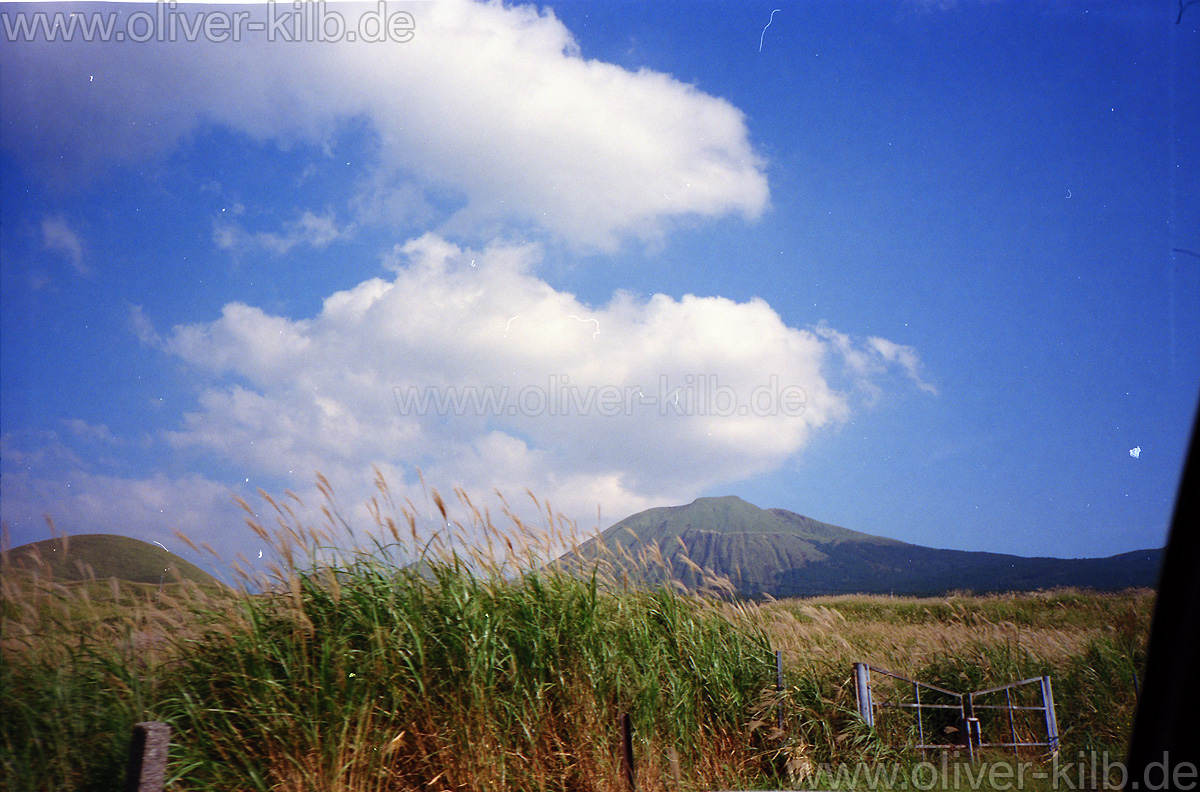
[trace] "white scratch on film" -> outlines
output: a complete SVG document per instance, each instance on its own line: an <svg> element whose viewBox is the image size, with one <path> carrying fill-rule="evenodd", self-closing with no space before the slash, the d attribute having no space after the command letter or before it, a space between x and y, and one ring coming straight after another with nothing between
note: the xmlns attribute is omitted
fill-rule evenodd
<svg viewBox="0 0 1200 792"><path fill-rule="evenodd" d="M152 540L152 542L168 552L170 552L164 545L159 542Z"/></svg>
<svg viewBox="0 0 1200 792"><path fill-rule="evenodd" d="M594 318L583 319L575 315L570 315L569 314L570 318L574 318L584 323L589 322L595 322L596 326L596 330L593 334L593 338L600 334L600 328L598 320Z"/></svg>
<svg viewBox="0 0 1200 792"><path fill-rule="evenodd" d="M771 11L771 15L767 24L763 29L760 35L760 45L759 52L763 51L762 50L763 42L763 38L765 34L766 29L769 27L773 20L774 14L782 9L775 9Z"/></svg>

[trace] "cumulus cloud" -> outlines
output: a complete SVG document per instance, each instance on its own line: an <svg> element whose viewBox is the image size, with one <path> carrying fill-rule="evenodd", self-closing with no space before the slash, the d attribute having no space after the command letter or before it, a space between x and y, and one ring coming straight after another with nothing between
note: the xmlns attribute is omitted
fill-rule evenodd
<svg viewBox="0 0 1200 792"><path fill-rule="evenodd" d="M258 249L282 255L329 245L367 223L415 223L437 230L396 246L385 258L387 273L328 296L315 316L291 319L243 302L230 302L212 320L159 329L140 306L129 307L128 325L141 343L187 365L199 387L193 407L162 439L183 459L211 461L238 486L292 487L311 504L321 502L311 483L320 470L360 522L377 467L402 497L422 501L414 466L440 487L520 496L527 488L588 530L650 506L684 502L712 487L771 471L804 449L813 434L847 420L863 394L879 395L881 375L896 369L925 389L915 351L883 339L859 340L829 328L790 328L767 302L698 295L640 297L617 290L604 305L589 305L537 276L544 246L489 240L538 239L552 250L614 250L630 239L654 242L680 219L739 215L753 221L770 206L764 167L739 109L668 75L585 60L568 30L550 12L532 7L451 0L387 6L414 14L414 40L396 45L147 43L15 43L0 50L0 84L8 116L26 121L6 128L3 146L40 175L98 173L113 164L161 158L208 124L281 145L329 145L348 123L369 128L364 160L350 178L359 188L340 211L301 211L275 228L249 228L241 210L213 226L214 245L234 253ZM27 522L47 502L72 522L159 537L167 524L206 538L240 522L227 487L202 476L96 474L73 457L55 476L8 467L4 473L4 515ZM83 263L82 246L62 219L46 218L45 245ZM80 422L67 424L80 442L100 430Z"/></svg>
<svg viewBox="0 0 1200 792"><path fill-rule="evenodd" d="M228 481L156 473L142 478L95 473L54 433L27 449L4 442L4 519L27 525L51 504L60 524L159 537L172 528L243 550L228 529L242 522L231 502L232 491L254 502L253 489L296 490L311 508L323 502L312 482L319 471L329 479L352 525L367 526L376 467L384 474L399 501L426 502L416 468L445 493L456 486L490 504L493 516L504 510L491 492L507 494L517 514L537 525L540 509L522 494L528 489L588 532L650 506L681 503L718 486L771 471L804 450L814 432L831 430L880 394L889 374L899 374L926 391L915 351L881 338L859 340L828 327L792 328L761 298L738 302L719 297L615 294L603 305L589 305L536 275L542 252L538 245L496 243L480 249L464 248L431 233L396 246L386 260L390 272L329 296L314 316L292 320L237 301L212 320L159 330L141 308L130 308L130 328L145 345L186 364L201 387L194 405L174 429L158 436L183 458L216 460ZM78 444L113 439L104 427L75 420L64 423Z"/></svg>
<svg viewBox="0 0 1200 792"><path fill-rule="evenodd" d="M66 182L112 163L162 156L202 124L220 124L260 139L328 144L347 120L367 120L378 144L378 160L362 178L364 212L420 216L428 213L419 188L448 189L464 197L442 232L464 234L499 223L533 226L581 248L612 249L628 238L657 239L676 218L733 214L757 218L770 203L763 158L753 149L742 112L729 103L664 74L646 70L634 72L582 57L571 34L548 9L450 0L436 3L389 4L388 12L407 11L414 16L415 34L409 43L372 46L335 43L96 42L15 43L5 48L0 78L8 113L28 120L6 131L4 145L35 171L60 173ZM328 234L301 221L301 226L257 241L283 250L300 240L327 239ZM355 5L337 7L352 20ZM266 13L262 5L245 7L255 15ZM414 200L409 210L394 203Z"/></svg>
<svg viewBox="0 0 1200 792"><path fill-rule="evenodd" d="M178 326L161 336L161 348L207 374L209 383L180 427L166 436L175 447L203 449L261 475L305 481L318 469L359 495L373 464L403 471L419 464L433 479L476 490L529 488L583 520L599 505L620 516L654 503L680 502L712 486L770 471L803 448L814 431L845 421L853 407L851 395L830 385L826 370L850 367L864 384L891 367L916 367L915 352L877 338L861 344L828 328L789 328L763 299L736 302L720 297L655 295L645 300L618 291L605 306L589 306L533 274L541 253L537 246L496 244L481 250L463 249L432 233L397 246L388 262L393 276L371 279L328 297L316 317L292 320L240 303L230 303L215 321Z"/></svg>

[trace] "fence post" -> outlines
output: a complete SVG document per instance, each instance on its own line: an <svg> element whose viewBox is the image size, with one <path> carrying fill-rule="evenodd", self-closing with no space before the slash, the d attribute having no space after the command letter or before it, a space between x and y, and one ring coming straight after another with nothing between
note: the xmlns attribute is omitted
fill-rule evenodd
<svg viewBox="0 0 1200 792"><path fill-rule="evenodd" d="M925 755L925 741L923 731L923 725L920 696L920 687L919 683L913 680L914 701L917 719L918 743L920 747L923 759Z"/></svg>
<svg viewBox="0 0 1200 792"><path fill-rule="evenodd" d="M619 727L621 739L621 770L627 789L631 792L636 791L632 737L632 727L629 713L622 713L619 717Z"/></svg>
<svg viewBox="0 0 1200 792"><path fill-rule="evenodd" d="M856 697L859 714L866 722L868 726L874 726L873 711L873 704L871 695L869 666L864 663L854 663Z"/></svg>
<svg viewBox="0 0 1200 792"><path fill-rule="evenodd" d="M1057 755L1059 748L1059 734L1055 711L1050 676L1042 676L1041 683L1047 733L1047 741L1052 755Z"/></svg>
<svg viewBox="0 0 1200 792"><path fill-rule="evenodd" d="M961 728L964 734L969 760L973 762L975 758L975 751L979 741L974 731L977 727L978 722L974 714L973 693L969 692L962 695L962 713Z"/></svg>
<svg viewBox="0 0 1200 792"><path fill-rule="evenodd" d="M170 730L169 725L159 722L139 722L133 726L132 740L127 765L125 792L162 792L164 788Z"/></svg>

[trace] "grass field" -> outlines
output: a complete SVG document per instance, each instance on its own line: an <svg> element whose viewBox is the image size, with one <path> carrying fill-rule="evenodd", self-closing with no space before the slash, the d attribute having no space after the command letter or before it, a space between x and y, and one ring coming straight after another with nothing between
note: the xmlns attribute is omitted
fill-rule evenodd
<svg viewBox="0 0 1200 792"><path fill-rule="evenodd" d="M1104 593L1064 589L1045 592L981 596L965 594L933 599L874 596L844 596L762 604L750 610L752 624L766 634L772 646L780 649L793 680L807 680L808 695L795 704L799 711L819 700L822 704L811 717L792 724L790 741L815 762L840 762L835 725L855 704L851 670L854 662L862 662L958 692L982 690L1014 681L1049 675L1052 681L1063 757L1078 758L1079 752L1123 758L1132 726L1154 599L1152 590ZM1045 740L1044 722L1039 713L1026 719L1022 741ZM1039 760L1038 751L1025 751L1016 759ZM791 691L798 694L806 685L792 684ZM1021 702L1028 705L1039 703L1028 698Z"/></svg>
<svg viewBox="0 0 1200 792"><path fill-rule="evenodd" d="M253 519L252 528L277 543L279 563L263 593L229 593L184 583L156 586L95 581L66 585L6 568L3 575L2 741L5 790L80 790L118 787L133 722L163 720L172 726L170 790L619 790L617 715L627 711L634 721L639 790L831 786L818 771L822 764L866 762L869 767L916 767L923 759L857 719L850 667L859 660L958 691L1045 674L1052 676L1065 756L1095 750L1123 756L1153 601L1152 591L1100 594L1070 590L1021 595L919 599L850 596L753 604L695 599L672 589L630 590L603 573L575 577L543 566L547 536L516 523L500 532L461 497L471 515L460 527L486 532L493 547L516 548L501 558L435 552L408 566L412 548L426 546L407 510L377 520L382 542L366 553L326 554L330 534L280 518L272 529ZM775 692L774 650L785 659L785 690Z"/></svg>

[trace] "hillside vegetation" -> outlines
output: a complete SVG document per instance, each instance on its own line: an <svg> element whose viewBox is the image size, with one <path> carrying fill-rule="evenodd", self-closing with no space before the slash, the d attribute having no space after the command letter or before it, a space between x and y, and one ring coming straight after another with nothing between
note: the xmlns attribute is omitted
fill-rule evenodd
<svg viewBox="0 0 1200 792"><path fill-rule="evenodd" d="M6 788L64 790L118 787L133 722L163 720L173 727L169 787L174 790L621 790L616 718L628 711L634 725L639 790L820 786L820 762L918 762L888 735L870 731L855 714L851 663L862 660L954 689L969 689L1047 673L1053 676L1065 753L1091 749L1124 750L1153 598L1148 591L1102 594L1071 590L1012 596L934 598L848 597L737 604L692 596L677 587L631 588L601 562L581 576L543 564L553 531L534 532L517 522L501 532L459 495L469 516L457 528L518 552L498 558L429 551L412 565L414 549L438 544L417 535L413 514L379 515L375 529L388 539L367 552L329 553L332 531L279 522L278 567L259 595L207 589L188 583L160 587L117 583L65 586L43 575L19 585L7 566L3 578L2 752ZM775 691L775 649L785 654L785 689ZM257 516L252 527L265 539L272 535Z"/></svg>
<svg viewBox="0 0 1200 792"><path fill-rule="evenodd" d="M213 576L186 560L154 544L123 536L108 534L82 534L33 542L8 551L6 563L9 569L30 572L61 582L115 578L122 581L159 584L189 581L201 586L220 587L220 583Z"/></svg>

